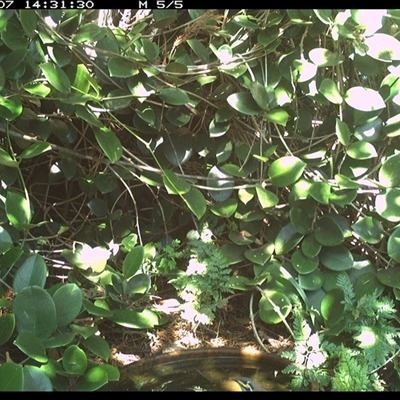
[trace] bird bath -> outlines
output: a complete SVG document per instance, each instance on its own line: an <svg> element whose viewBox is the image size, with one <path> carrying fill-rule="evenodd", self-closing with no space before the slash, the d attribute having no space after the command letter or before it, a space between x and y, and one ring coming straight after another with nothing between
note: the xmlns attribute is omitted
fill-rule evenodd
<svg viewBox="0 0 400 400"><path fill-rule="evenodd" d="M202 349L186 350L168 353L144 359L121 368L121 377L119 381L108 384L101 390L110 391L240 391L239 385L230 378L242 376L250 377L256 383L268 391L282 391L289 390L290 375L281 374L282 369L291 362L274 355L257 351L232 348L223 348L209 349Z"/></svg>

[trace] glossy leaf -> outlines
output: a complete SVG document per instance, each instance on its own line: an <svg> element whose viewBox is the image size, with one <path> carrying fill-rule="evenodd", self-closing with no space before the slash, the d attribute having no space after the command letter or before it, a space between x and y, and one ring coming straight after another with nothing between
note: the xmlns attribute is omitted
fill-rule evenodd
<svg viewBox="0 0 400 400"><path fill-rule="evenodd" d="M45 363L49 360L46 354L46 350L42 342L35 334L31 333L20 333L14 341L13 344L29 357L40 363Z"/></svg>
<svg viewBox="0 0 400 400"><path fill-rule="evenodd" d="M122 156L123 149L120 141L118 137L109 128L103 127L104 128L95 129L94 131L95 137L99 145L104 153L110 161L112 163L116 163Z"/></svg>
<svg viewBox="0 0 400 400"><path fill-rule="evenodd" d="M319 262L319 261L318 257L310 258L304 255L304 254L301 250L297 250L292 254L291 258L291 262L294 269L300 274L308 274L314 271L318 268Z"/></svg>
<svg viewBox="0 0 400 400"><path fill-rule="evenodd" d="M298 277L298 281L301 288L308 291L314 291L319 289L323 286L324 280L324 275L320 270L316 270L312 272L307 274L300 274Z"/></svg>
<svg viewBox="0 0 400 400"><path fill-rule="evenodd" d="M262 321L269 324L277 324L283 321L282 320L281 315L284 319L288 316L291 311L292 307L291 303L289 299L285 294L276 291L268 290L263 292L265 296L261 297L259 304L259 315ZM279 310L281 317L280 315L276 310Z"/></svg>
<svg viewBox="0 0 400 400"><path fill-rule="evenodd" d="M11 224L18 228L19 226L23 226L29 224L31 219L31 213L30 204L26 198L17 192L12 191L8 190L6 196L5 208L7 217Z"/></svg>
<svg viewBox="0 0 400 400"><path fill-rule="evenodd" d="M331 103L336 104L340 104L344 101L335 83L331 79L327 78L326 78L324 79L323 79L319 87L318 91L328 99Z"/></svg>
<svg viewBox="0 0 400 400"><path fill-rule="evenodd" d="M342 245L331 247L323 247L319 254L320 262L327 268L334 271L345 271L351 269L354 263L353 256L347 248Z"/></svg>
<svg viewBox="0 0 400 400"><path fill-rule="evenodd" d="M312 62L319 67L325 67L338 65L344 61L344 56L340 54L331 52L330 50L323 48L313 48L309 53L309 57Z"/></svg>
<svg viewBox="0 0 400 400"><path fill-rule="evenodd" d="M1 375L0 384L0 392L17 391L22 391L24 387L24 381L23 366L12 362L6 362L0 366L0 377Z"/></svg>
<svg viewBox="0 0 400 400"><path fill-rule="evenodd" d="M232 198L228 198L228 199L222 202L213 204L210 207L210 211L215 215L221 217L228 218L234 214L238 206L238 202L237 200Z"/></svg>
<svg viewBox="0 0 400 400"><path fill-rule="evenodd" d="M39 65L43 72L43 73L50 84L58 91L64 94L70 93L71 89L71 84L69 79L66 73L56 64L52 62L46 62L48 63L43 63Z"/></svg>
<svg viewBox="0 0 400 400"><path fill-rule="evenodd" d="M263 110L268 110L269 108L269 99L267 91L264 85L261 83L257 81L253 81L252 83L251 81L249 88L253 98L259 107Z"/></svg>
<svg viewBox="0 0 400 400"><path fill-rule="evenodd" d="M357 280L354 286L354 291L356 299L358 300L365 295L369 295L375 292L379 297L385 288L385 287L378 279L375 272L370 272L361 275Z"/></svg>
<svg viewBox="0 0 400 400"><path fill-rule="evenodd" d="M191 185L185 180L177 176L173 171L165 169L162 176L163 181L168 193L171 194L178 195L182 195L189 192L191 188Z"/></svg>
<svg viewBox="0 0 400 400"><path fill-rule="evenodd" d="M379 171L379 183L385 187L390 188L395 187L400 185L400 153L393 155L386 159L381 167Z"/></svg>
<svg viewBox="0 0 400 400"><path fill-rule="evenodd" d="M14 276L13 283L13 291L18 294L23 289L27 287L35 285L41 288L44 288L48 272L46 264L42 257L36 254L27 258L19 267L16 272Z"/></svg>
<svg viewBox="0 0 400 400"><path fill-rule="evenodd" d="M100 366L97 366L90 368L85 372L84 376L80 377L76 382L73 387L73 391L82 392L92 392L97 390L104 386L108 381L108 375L106 370Z"/></svg>
<svg viewBox="0 0 400 400"><path fill-rule="evenodd" d="M210 170L207 177L207 186L213 189L209 190L210 195L215 201L220 202L227 200L233 192L231 188L235 183L231 180L227 180L232 176L221 171L218 167L214 166Z"/></svg>
<svg viewBox="0 0 400 400"><path fill-rule="evenodd" d="M52 149L49 143L43 142L39 142L31 145L24 149L22 153L20 154L19 158L23 159L27 159L35 157L40 155Z"/></svg>
<svg viewBox="0 0 400 400"><path fill-rule="evenodd" d="M77 285L73 283L69 283L63 285L57 289L53 295L53 299L56 309L56 322L58 327L64 327L71 323L81 312L82 308L82 298L83 298L81 289ZM69 307L64 307L67 303Z"/></svg>
<svg viewBox="0 0 400 400"><path fill-rule="evenodd" d="M84 43L82 42L92 43L96 42L102 39L106 35L107 31L106 27L99 26L99 24L93 22L89 22L79 27L78 31L72 36L72 41L75 43Z"/></svg>
<svg viewBox="0 0 400 400"><path fill-rule="evenodd" d="M286 126L287 122L288 121L290 117L289 115L283 108L277 107L267 113L263 114L263 117L269 121L270 121L279 125Z"/></svg>
<svg viewBox="0 0 400 400"><path fill-rule="evenodd" d="M350 131L346 123L338 119L336 119L336 134L341 144L345 146L349 144L351 135Z"/></svg>
<svg viewBox="0 0 400 400"><path fill-rule="evenodd" d="M377 277L379 281L380 282L384 285L390 287L400 289L400 268L398 267L391 267L387 269L381 269L377 271Z"/></svg>
<svg viewBox="0 0 400 400"><path fill-rule="evenodd" d="M325 321L326 321L331 325L337 323L341 318L343 314L344 308L343 299L343 291L339 289L333 289L324 296L321 303L321 314Z"/></svg>
<svg viewBox="0 0 400 400"><path fill-rule="evenodd" d="M358 141L353 143L348 147L347 152L348 155L353 158L362 160L377 157L377 152L375 148L371 143L362 141Z"/></svg>
<svg viewBox="0 0 400 400"><path fill-rule="evenodd" d="M184 105L189 103L190 99L186 92L180 89L170 88L166 88L168 89L163 89L161 90L159 95L160 99L168 104L175 105Z"/></svg>
<svg viewBox="0 0 400 400"><path fill-rule="evenodd" d="M378 110L385 108L385 104L380 94L376 91L372 89L360 86L356 86L349 89L348 90L345 95L345 100L348 105L357 110L367 112L371 111Z"/></svg>
<svg viewBox="0 0 400 400"><path fill-rule="evenodd" d="M152 328L159 323L159 318L157 314L149 309L145 309L141 312L130 310L119 309L117 310L113 310L113 316L109 318L112 321L117 324L128 328L139 329L148 329Z"/></svg>
<svg viewBox="0 0 400 400"><path fill-rule="evenodd" d="M375 34L365 39L365 44L368 48L367 53L370 57L377 59L381 61L388 62L395 60L400 60L400 42L394 37L390 35L383 33L375 33Z"/></svg>
<svg viewBox="0 0 400 400"><path fill-rule="evenodd" d="M253 264L263 265L268 261L273 253L274 249L273 245L269 243L267 243L262 246L256 249L251 249L244 251L244 255L249 261L255 263Z"/></svg>
<svg viewBox="0 0 400 400"><path fill-rule="evenodd" d="M4 165L9 167L16 168L18 167L19 163L12 158L4 149L0 148L0 165Z"/></svg>
<svg viewBox="0 0 400 400"><path fill-rule="evenodd" d="M0 316L0 346L1 346L9 340L14 331L15 325L15 315L11 313L7 313Z"/></svg>
<svg viewBox="0 0 400 400"><path fill-rule="evenodd" d="M53 391L53 385L48 375L42 370L38 367L33 365L25 365L23 370L24 376L24 391L31 392L42 392Z"/></svg>
<svg viewBox="0 0 400 400"><path fill-rule="evenodd" d="M21 25L25 33L29 38L33 38L35 36L35 32L37 25L37 15L36 13L32 13L31 10L25 10L21 9L23 10L19 10L19 13Z"/></svg>
<svg viewBox="0 0 400 400"><path fill-rule="evenodd" d="M203 64L208 64L210 61L209 55L207 49L203 44L202 42L197 39L188 39L186 42L190 47Z"/></svg>
<svg viewBox="0 0 400 400"><path fill-rule="evenodd" d="M387 244L387 248L388 256L394 260L398 262L400 262L400 228L396 228L390 235Z"/></svg>
<svg viewBox="0 0 400 400"><path fill-rule="evenodd" d="M207 207L206 201L203 195L200 191L199 189L193 187L189 192L185 193L182 197L187 206L198 219L202 218L206 211Z"/></svg>
<svg viewBox="0 0 400 400"><path fill-rule="evenodd" d="M380 118L376 118L371 121L363 125L361 125L357 126L354 132L354 135L358 140L368 142L372 142L377 140L380 136L382 130L383 124L381 119Z"/></svg>
<svg viewBox="0 0 400 400"><path fill-rule="evenodd" d="M48 292L41 288L36 286L30 286L21 290L14 299L12 309L16 319L16 330L20 333L30 333L35 335L41 339L47 339L55 329L56 325L56 310L54 302Z"/></svg>
<svg viewBox="0 0 400 400"><path fill-rule="evenodd" d="M373 244L377 244L382 240L384 231L382 225L379 220L370 216L366 216L360 218L352 227L355 233L363 240L368 243Z"/></svg>
<svg viewBox="0 0 400 400"><path fill-rule="evenodd" d="M7 252L11 249L13 245L13 241L9 233L1 226L0 227L0 254L3 254Z"/></svg>
<svg viewBox="0 0 400 400"><path fill-rule="evenodd" d="M275 253L278 255L282 255L288 253L292 249L300 242L304 235L298 233L291 223L289 223L282 227L279 232L275 239Z"/></svg>
<svg viewBox="0 0 400 400"><path fill-rule="evenodd" d="M125 257L122 267L122 271L125 279L128 279L135 275L141 266L143 262L144 256L144 250L143 246L134 246Z"/></svg>
<svg viewBox="0 0 400 400"><path fill-rule="evenodd" d="M92 335L84 341L85 346L94 354L100 357L107 362L108 362L109 357L110 353L110 347L106 340L100 336Z"/></svg>
<svg viewBox="0 0 400 400"><path fill-rule="evenodd" d="M246 115L256 115L260 113L261 109L255 100L250 92L241 92L229 95L227 99L228 104L234 109L240 113Z"/></svg>
<svg viewBox="0 0 400 400"><path fill-rule="evenodd" d="M279 199L275 194L270 191L265 189L262 185L257 183L255 186L257 197L261 207L263 210L274 207L278 204L279 200Z"/></svg>
<svg viewBox="0 0 400 400"><path fill-rule="evenodd" d="M396 188L391 188L387 190L387 191L377 195L375 199L375 208L378 214L383 218L391 222L400 222L400 189Z"/></svg>
<svg viewBox="0 0 400 400"><path fill-rule="evenodd" d="M301 249L305 256L311 258L312 258L316 257L319 253L322 247L322 245L315 239L314 235L307 235L302 241L301 245Z"/></svg>
<svg viewBox="0 0 400 400"><path fill-rule="evenodd" d="M305 168L306 164L298 158L294 156L286 156L278 159L273 162L270 166L268 170L268 175L273 185L279 187L283 187L288 186L296 182L301 176Z"/></svg>
<svg viewBox="0 0 400 400"><path fill-rule="evenodd" d="M128 60L124 58L118 57L110 57L108 60L107 66L111 77L122 78L128 78L137 75L139 71L137 68L136 63L132 60Z"/></svg>
<svg viewBox="0 0 400 400"><path fill-rule="evenodd" d="M62 358L62 364L64 369L68 374L77 375L81 375L86 371L88 361L85 352L76 345L70 345L64 352Z"/></svg>
<svg viewBox="0 0 400 400"><path fill-rule="evenodd" d="M290 221L298 233L303 234L307 233L311 228L312 224L312 219L308 213L304 208L297 206L293 206L289 212L290 216Z"/></svg>
<svg viewBox="0 0 400 400"><path fill-rule="evenodd" d="M0 96L0 117L1 117L8 121L11 121L18 117L22 113L23 109L23 107L18 97L6 97Z"/></svg>

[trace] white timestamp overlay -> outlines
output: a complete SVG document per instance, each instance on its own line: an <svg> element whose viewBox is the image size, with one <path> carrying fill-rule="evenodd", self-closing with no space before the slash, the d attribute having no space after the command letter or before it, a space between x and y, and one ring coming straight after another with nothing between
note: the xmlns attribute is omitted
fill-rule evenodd
<svg viewBox="0 0 400 400"><path fill-rule="evenodd" d="M93 0L0 0L0 9L22 9L26 10L49 9L93 9L102 8ZM159 9L157 10L166 9L184 9L184 0L138 0L131 2L130 6L139 9Z"/></svg>

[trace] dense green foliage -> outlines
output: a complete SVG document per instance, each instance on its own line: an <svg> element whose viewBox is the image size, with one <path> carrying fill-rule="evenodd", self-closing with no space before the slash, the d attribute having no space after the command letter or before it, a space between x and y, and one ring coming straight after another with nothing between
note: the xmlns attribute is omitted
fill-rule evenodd
<svg viewBox="0 0 400 400"><path fill-rule="evenodd" d="M309 326L307 337L324 337L321 352L328 353L330 374L321 385L335 389L380 389L387 386L377 380L383 364L391 364L397 375L397 364L390 361L398 351L396 306L400 293L400 141L400 73L399 10L323 10L0 10L0 273L1 307L9 310L0 316L0 345L10 341L29 358L23 365L10 362L0 365L0 390L95 390L118 377L118 370L107 364L110 348L101 331L104 323L131 329L150 329L166 322L166 317L152 308L148 299L158 291L153 278L165 277L176 289L181 301L206 318L193 318L193 323L212 323L217 308L224 305L230 293L241 291L261 295L254 309L265 324L286 323L298 343L305 340L303 328ZM347 370L358 370L357 382L346 382ZM375 344L364 345L361 336L367 329ZM58 359L49 358L49 349L57 349ZM298 317L299 300L303 311Z"/></svg>

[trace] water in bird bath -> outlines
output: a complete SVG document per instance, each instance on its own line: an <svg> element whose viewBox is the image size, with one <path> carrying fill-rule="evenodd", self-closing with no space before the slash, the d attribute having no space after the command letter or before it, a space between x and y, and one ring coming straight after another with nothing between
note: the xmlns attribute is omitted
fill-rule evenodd
<svg viewBox="0 0 400 400"><path fill-rule="evenodd" d="M282 370L289 362L276 356L259 352L246 353L238 349L198 349L165 354L137 362L121 369L121 380L107 386L103 390L134 391L241 391L238 383L230 379L242 376L249 377L267 391L282 391L289 390L290 376L283 374Z"/></svg>

